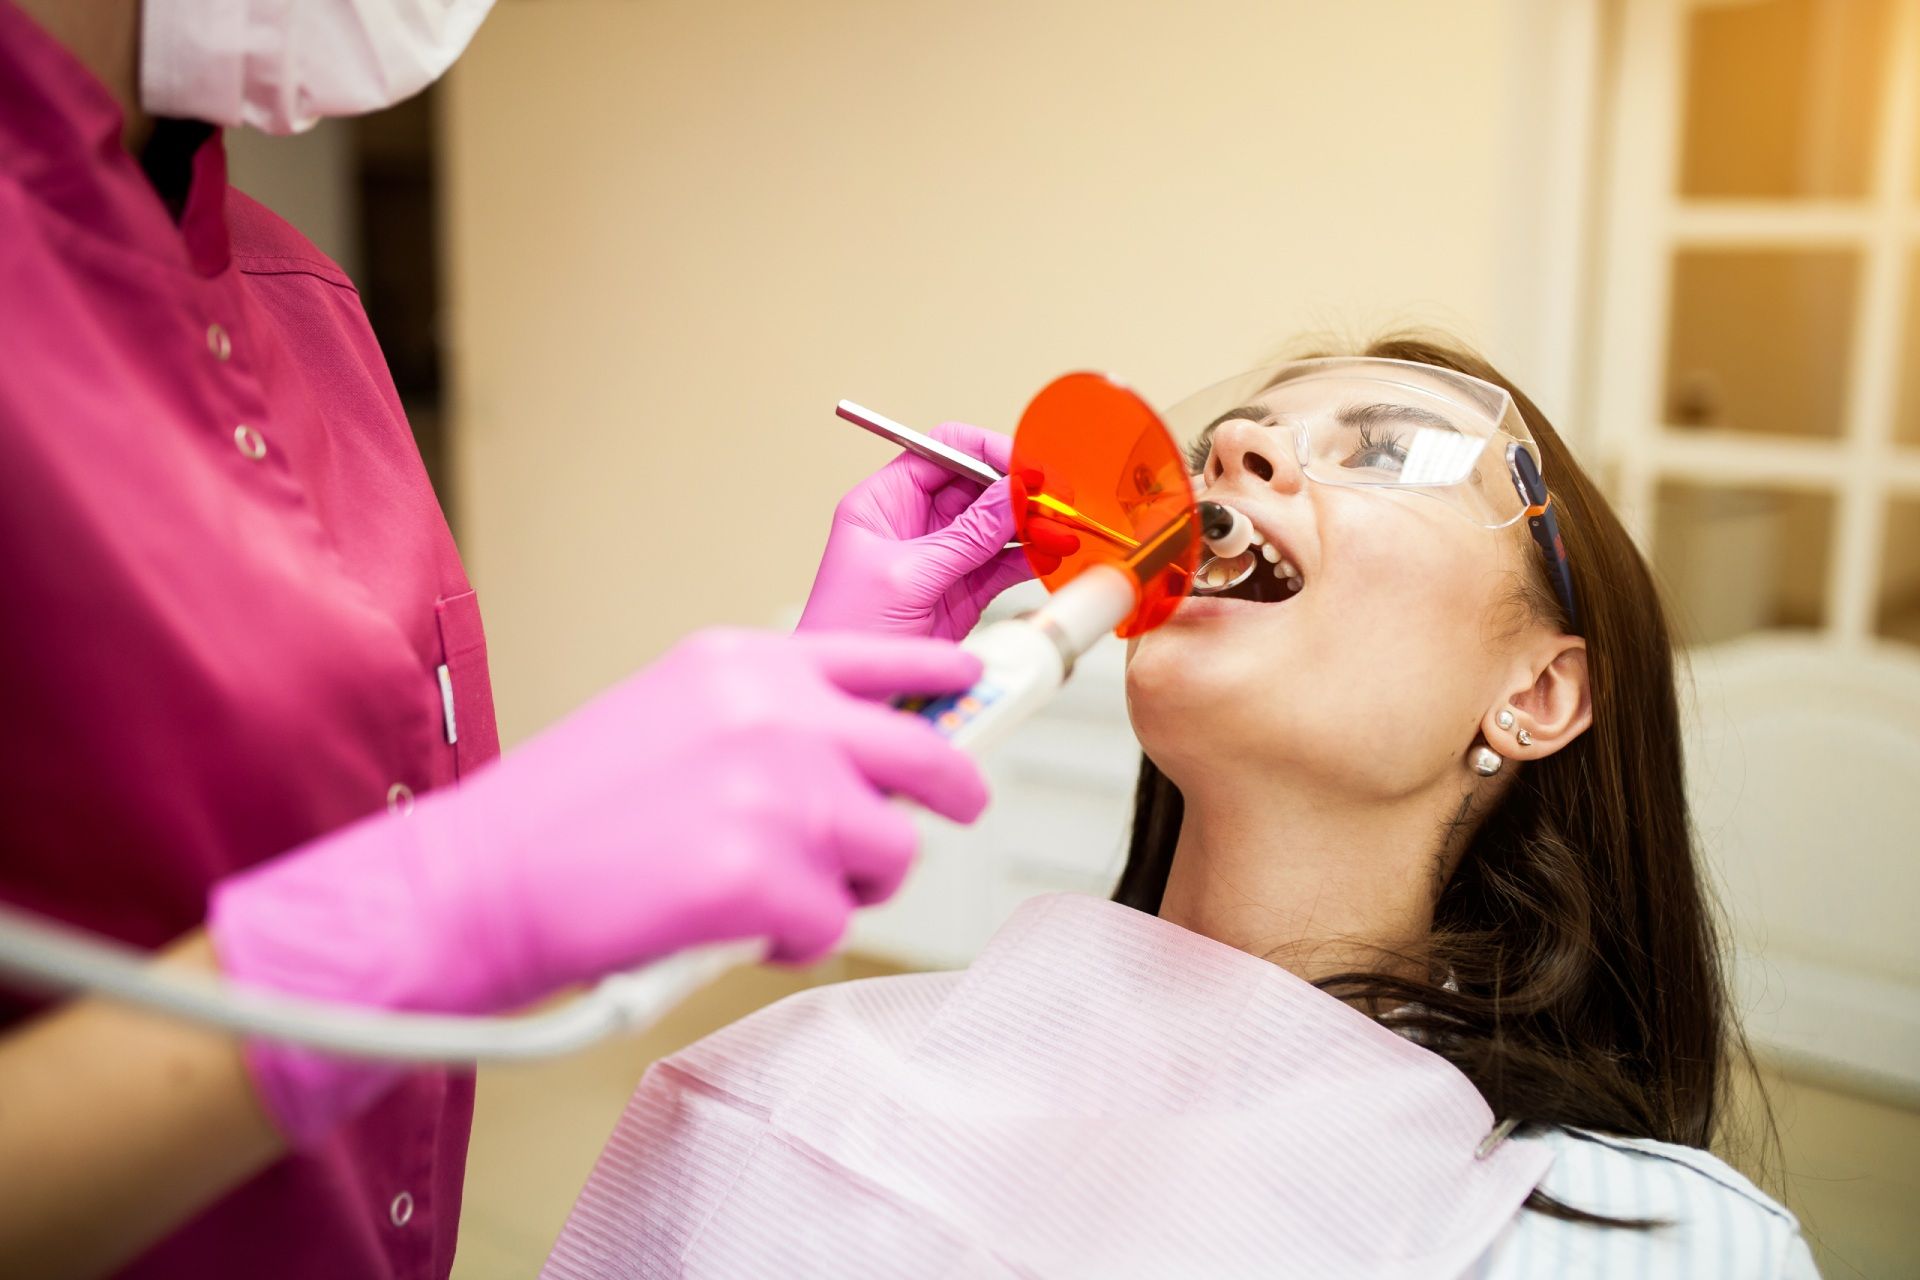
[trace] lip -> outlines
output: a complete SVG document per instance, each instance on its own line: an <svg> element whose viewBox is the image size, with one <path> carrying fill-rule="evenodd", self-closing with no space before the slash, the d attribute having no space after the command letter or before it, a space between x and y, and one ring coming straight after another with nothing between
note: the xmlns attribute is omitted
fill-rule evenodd
<svg viewBox="0 0 1920 1280"><path fill-rule="evenodd" d="M1235 617L1250 611L1267 609L1272 607L1251 601L1225 596L1189 596L1182 599L1169 620L1169 624L1177 624L1184 621L1199 621Z"/></svg>

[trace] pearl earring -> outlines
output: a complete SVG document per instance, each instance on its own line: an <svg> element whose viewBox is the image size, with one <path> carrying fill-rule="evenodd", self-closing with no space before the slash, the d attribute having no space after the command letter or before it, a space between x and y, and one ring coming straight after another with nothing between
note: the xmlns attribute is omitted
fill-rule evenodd
<svg viewBox="0 0 1920 1280"><path fill-rule="evenodd" d="M1469 763L1475 773L1482 777L1490 777L1499 772L1504 763L1504 759L1487 746L1478 746L1469 753Z"/></svg>
<svg viewBox="0 0 1920 1280"><path fill-rule="evenodd" d="M1496 724L1502 730L1509 730L1513 728L1515 721L1514 714L1509 710L1503 709L1496 715Z"/></svg>
<svg viewBox="0 0 1920 1280"><path fill-rule="evenodd" d="M1532 745L1533 739L1531 733L1522 727L1516 735L1518 743L1522 746L1528 746Z"/></svg>

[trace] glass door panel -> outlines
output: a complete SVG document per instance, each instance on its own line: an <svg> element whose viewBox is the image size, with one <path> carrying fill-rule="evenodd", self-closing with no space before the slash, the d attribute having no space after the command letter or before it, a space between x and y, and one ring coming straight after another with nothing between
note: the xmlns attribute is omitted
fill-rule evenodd
<svg viewBox="0 0 1920 1280"><path fill-rule="evenodd" d="M1882 637L1920 645L1920 497L1895 498L1889 505L1879 587L1876 631Z"/></svg>
<svg viewBox="0 0 1920 1280"><path fill-rule="evenodd" d="M1889 6L1882 0L1743 0L1695 5L1688 16L1679 181L1680 195L1697 198L1858 198L1869 191Z"/></svg>
<svg viewBox="0 0 1920 1280"><path fill-rule="evenodd" d="M1655 509L1654 564L1672 608L1674 625L1686 644L1709 644L1763 629L1819 627L1823 622L1833 528L1833 501L1825 494L1792 490L1722 487L1670 481L1660 485Z"/></svg>
<svg viewBox="0 0 1920 1280"><path fill-rule="evenodd" d="M1673 257L1665 414L1673 426L1728 429L1757 434L1833 438L1842 428L1860 256L1849 250L1681 249Z"/></svg>

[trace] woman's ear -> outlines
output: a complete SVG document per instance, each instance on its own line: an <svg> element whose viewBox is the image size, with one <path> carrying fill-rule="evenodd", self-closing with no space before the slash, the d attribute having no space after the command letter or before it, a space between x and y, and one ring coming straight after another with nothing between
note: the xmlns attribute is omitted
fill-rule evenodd
<svg viewBox="0 0 1920 1280"><path fill-rule="evenodd" d="M1502 707L1495 708L1484 718L1483 731L1489 744L1504 758L1519 760L1541 759L1560 750L1592 725L1592 712L1586 644L1580 636L1554 636L1551 647L1523 672ZM1501 724L1505 717L1511 717L1511 726Z"/></svg>

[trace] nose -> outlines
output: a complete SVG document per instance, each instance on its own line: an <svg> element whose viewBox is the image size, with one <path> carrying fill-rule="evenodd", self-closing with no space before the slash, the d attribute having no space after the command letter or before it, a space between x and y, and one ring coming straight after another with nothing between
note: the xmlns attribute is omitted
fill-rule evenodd
<svg viewBox="0 0 1920 1280"><path fill-rule="evenodd" d="M1300 489L1303 479L1294 451L1291 433L1283 426L1267 426L1244 419L1232 419L1216 427L1212 440L1212 460L1219 468L1219 479L1224 481L1244 474L1283 493Z"/></svg>

